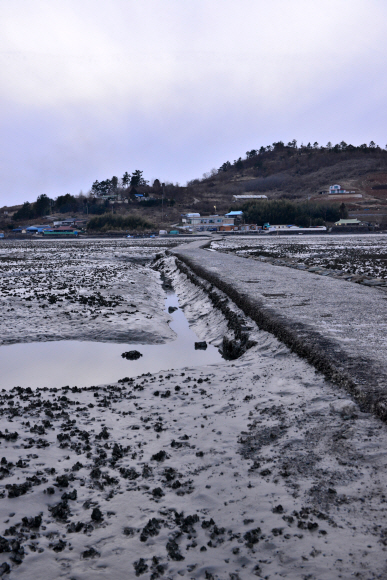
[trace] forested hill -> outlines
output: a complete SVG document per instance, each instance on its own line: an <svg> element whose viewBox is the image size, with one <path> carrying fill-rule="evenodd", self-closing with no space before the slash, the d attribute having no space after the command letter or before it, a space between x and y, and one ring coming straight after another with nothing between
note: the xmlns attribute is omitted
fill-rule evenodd
<svg viewBox="0 0 387 580"><path fill-rule="evenodd" d="M210 173L204 174L203 179L190 181L189 186L193 197L209 201L209 205L216 205L219 210L229 206L232 196L236 194L264 194L270 199L280 199L299 200L318 196L320 191L326 191L332 184L340 184L344 189L360 193L367 202L372 198L382 204L386 203L387 193L387 150L379 147L373 143L356 147L343 142L334 146L330 143L322 148L316 143L298 147L296 141L286 144L280 142L255 150L247 151L245 155L232 162L227 160L217 169L213 169Z"/></svg>
<svg viewBox="0 0 387 580"><path fill-rule="evenodd" d="M96 215L108 212L124 216L129 214L159 225L177 223L184 212L215 213L220 214L231 209L237 209L238 203L233 203L233 195L246 194L264 194L270 200L284 200L328 204L345 202L347 210L385 213L387 223L387 150L380 147L373 142L356 147L342 142L336 145L320 146L316 143L298 146L295 140L286 144L280 141L268 146L250 150L234 161L226 160L218 167L205 174L199 179L193 179L185 185L169 182L163 186L157 178L152 184L144 179L140 170L136 170L130 175L126 171L121 179L115 176L91 183L89 192L76 196L64 192L53 200L42 194L34 203L26 202L14 216L14 221L33 221L47 214ZM320 191L326 191L332 184L339 184L343 188L356 194L353 199L333 201L332 196L320 195ZM122 200L113 205L111 199ZM137 194L143 194L144 198L140 201Z"/></svg>

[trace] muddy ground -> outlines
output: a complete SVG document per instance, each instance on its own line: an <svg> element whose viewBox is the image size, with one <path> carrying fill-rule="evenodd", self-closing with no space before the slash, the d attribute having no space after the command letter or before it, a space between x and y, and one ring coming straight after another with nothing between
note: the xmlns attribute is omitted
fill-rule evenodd
<svg viewBox="0 0 387 580"><path fill-rule="evenodd" d="M286 261L293 265L305 266L307 268L326 269L341 275L377 278L387 281L387 235L355 235L303 236L287 238L278 236L240 237L236 238L227 237L212 243L212 247L218 251L230 252L245 257L256 257Z"/></svg>
<svg viewBox="0 0 387 580"><path fill-rule="evenodd" d="M386 579L387 522L386 518L387 426L372 415L361 411L350 397L268 333L260 330L219 291L217 299L175 267L174 258L163 258L155 270L138 264L138 275L157 280L161 269L177 291L182 306L200 339L210 340L221 348L224 336L236 340L242 326L249 335L249 346L241 357L207 367L177 369L120 381L116 384L31 391L27 385L0 393L1 430L0 571L5 578L52 580L56 578L77 579L178 578L219 579L280 578L328 580L335 578ZM51 292L60 292L53 283Z"/></svg>
<svg viewBox="0 0 387 580"><path fill-rule="evenodd" d="M100 341L160 343L173 339L174 335L168 325L168 318L163 311L164 292L158 275L149 269L144 269L143 265L150 262L162 247L172 247L173 242L166 240L156 246L152 240L138 241L136 245L125 240L77 241L39 241L5 242L0 245L0 323L1 329L0 344L57 340L96 340Z"/></svg>

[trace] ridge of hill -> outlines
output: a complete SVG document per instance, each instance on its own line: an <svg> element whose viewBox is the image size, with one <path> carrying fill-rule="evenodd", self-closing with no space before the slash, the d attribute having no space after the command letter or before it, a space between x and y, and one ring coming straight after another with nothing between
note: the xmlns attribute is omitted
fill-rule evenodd
<svg viewBox="0 0 387 580"><path fill-rule="evenodd" d="M316 204L330 205L344 202L351 217L382 223L387 223L387 151L372 143L355 147L342 142L334 146L319 147L317 143L298 147L296 141L286 144L280 142L255 150L247 151L245 157L223 163L221 167L204 174L201 179L193 179L184 186L167 182L163 188L157 179L151 186L144 180L134 188L126 181L115 177L102 183L114 183L115 190L124 202L113 204L107 200L99 199L100 207L96 207L92 190L85 196L71 197L77 204L53 208L63 218L66 212L73 215L98 214L109 211L118 214L130 214L152 222L160 227L178 222L182 213L191 212L220 214L232 209L242 209L243 203L233 203L233 195L250 194L266 195L271 200L289 200L296 203L309 200ZM335 196L324 194L332 184L338 184L355 195ZM140 202L133 193L149 196ZM59 196L58 200L67 196Z"/></svg>

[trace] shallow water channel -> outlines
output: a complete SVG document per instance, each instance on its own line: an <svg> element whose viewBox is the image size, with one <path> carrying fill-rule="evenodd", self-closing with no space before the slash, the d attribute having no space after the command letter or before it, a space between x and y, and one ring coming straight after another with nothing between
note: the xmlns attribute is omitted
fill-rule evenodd
<svg viewBox="0 0 387 580"><path fill-rule="evenodd" d="M0 389L10 389L17 386L36 388L38 387L87 386L116 382L123 377L134 377L148 372L153 373L163 370L180 369L187 366L197 366L218 363L223 360L218 350L209 343L206 350L195 350L194 343L199 340L194 332L190 329L188 321L180 308L176 294L167 294L165 307L167 311L170 306L179 308L171 314L172 320L170 326L177 336L174 341L159 345L149 345L103 342L85 341L57 341L13 344L0 347ZM143 356L137 360L127 360L121 357L122 352L138 350Z"/></svg>

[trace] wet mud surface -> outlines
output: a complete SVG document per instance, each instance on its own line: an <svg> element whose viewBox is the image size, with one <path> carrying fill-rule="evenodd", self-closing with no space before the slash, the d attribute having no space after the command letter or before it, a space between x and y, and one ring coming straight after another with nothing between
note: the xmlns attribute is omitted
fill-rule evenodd
<svg viewBox="0 0 387 580"><path fill-rule="evenodd" d="M157 578L313 578L385 578L387 532L385 487L387 459L387 427L377 419L364 413L345 395L340 396L319 374L270 336L262 336L261 342L236 361L213 366L145 376L105 386L36 390L18 388L1 395L1 500L0 561L11 568L10 578L126 578L130 577Z"/></svg>
<svg viewBox="0 0 387 580"><path fill-rule="evenodd" d="M152 245L151 241L134 243L126 240L80 241L64 241L8 242L0 246L0 325L2 330L0 344L58 340L90 340L155 344L172 340L174 336L168 325L168 317L163 310L164 291L157 273L145 267L163 247ZM165 241L166 247L172 246Z"/></svg>
<svg viewBox="0 0 387 580"><path fill-rule="evenodd" d="M326 236L312 238L308 236L291 240L277 237L272 238L262 237L250 239L242 238L237 239L225 238L212 243L211 247L217 250L232 253L242 257L256 258L280 265L307 270L320 275L329 275L347 280L372 286L385 286L387 282L387 235L345 235L345 237L338 235L330 235L328 239Z"/></svg>
<svg viewBox="0 0 387 580"><path fill-rule="evenodd" d="M386 516L387 426L332 383L268 332L264 331L218 289L193 278L193 273L179 268L173 257L163 257L154 265L163 271L163 286L175 288L185 314L200 341L223 348L225 336L232 344L245 332L253 343L239 358L212 365L147 374L103 385L31 389L26 385L0 393L0 575L5 578L52 580L58 578L81 580L113 578L237 580L283 578L313 580L386 578L387 525Z"/></svg>
<svg viewBox="0 0 387 580"><path fill-rule="evenodd" d="M357 400L364 410L375 412L380 418L387 419L387 387L386 336L387 303L385 293L377 287L373 288L328 276L316 276L306 271L254 260L249 260L230 254L202 249L187 245L172 252L198 275L220 289L263 329L272 333L299 355L305 358L327 377L348 390Z"/></svg>

